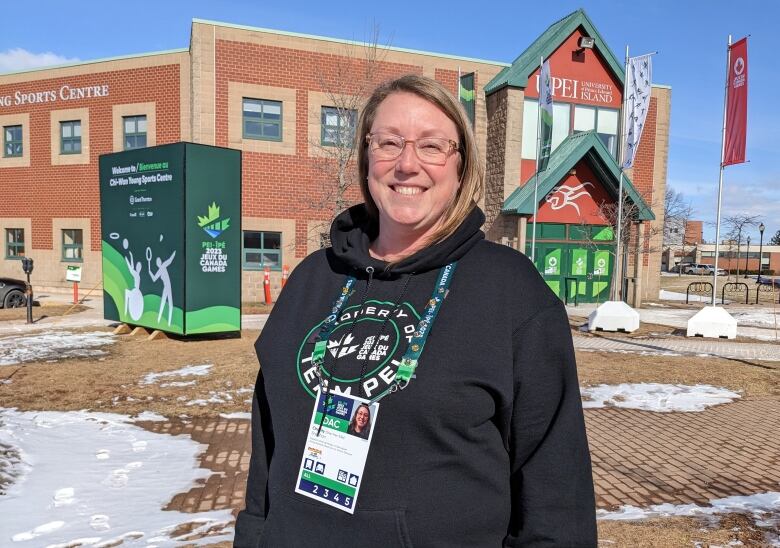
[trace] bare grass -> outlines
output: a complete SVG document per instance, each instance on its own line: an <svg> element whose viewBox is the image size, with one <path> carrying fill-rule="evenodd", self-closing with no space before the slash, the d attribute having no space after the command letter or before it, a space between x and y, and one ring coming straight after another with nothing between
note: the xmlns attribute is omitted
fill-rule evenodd
<svg viewBox="0 0 780 548"><path fill-rule="evenodd" d="M708 546L725 546L732 542L740 542L746 546L766 546L766 533L772 529L756 525L754 517L741 514L724 514L716 519L710 518L703 519L688 517L674 517L630 522L622 521L602 520L598 522L599 547L623 547L640 548Z"/></svg>
<svg viewBox="0 0 780 548"><path fill-rule="evenodd" d="M253 346L259 332L247 330L241 333L241 338L202 338L190 340L165 339L148 342L145 337L118 336L116 343L105 347L109 355L88 359L69 359L51 363L41 362L0 367L0 380L11 379L11 383L0 383L0 407L15 407L21 410L52 410L65 411L85 409L134 415L147 411L167 416L189 415L194 417L249 410L249 401L259 367ZM188 365L214 364L207 376L168 379L152 384L141 384L146 374L178 370ZM168 381L192 381L196 383L185 386L161 386ZM197 400L206 400L205 405L187 404Z"/></svg>
<svg viewBox="0 0 780 548"><path fill-rule="evenodd" d="M680 357L627 355L619 353L578 351L576 354L580 384L587 385L633 383L660 383L693 385L698 384L707 384L741 392L743 397L757 398L762 397L780 396L780 363L707 357Z"/></svg>

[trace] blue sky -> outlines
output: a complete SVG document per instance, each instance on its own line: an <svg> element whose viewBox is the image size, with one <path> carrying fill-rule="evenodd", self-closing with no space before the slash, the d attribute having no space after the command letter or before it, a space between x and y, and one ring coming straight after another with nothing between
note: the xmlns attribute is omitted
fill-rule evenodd
<svg viewBox="0 0 780 548"><path fill-rule="evenodd" d="M627 44L634 55L656 50L653 82L672 86L672 109L668 183L692 202L696 218L715 221L725 67L725 47L728 33L736 40L749 33L748 163L727 168L724 177L724 213L762 214L768 237L780 229L780 169L770 153L780 141L780 116L777 101L780 73L777 68L775 35L780 13L780 2L774 0L729 2L721 0L660 0L642 3L619 0L578 2L564 1L425 2L398 0L391 2L304 1L194 0L137 0L133 2L82 0L65 8L66 3L43 0L33 3L5 2L0 30L0 72L46 64L188 47L192 17L254 26L358 40L366 39L375 23L380 28L380 43L511 63L549 24L582 6L617 56L622 59ZM714 226L705 227L705 238L714 238Z"/></svg>

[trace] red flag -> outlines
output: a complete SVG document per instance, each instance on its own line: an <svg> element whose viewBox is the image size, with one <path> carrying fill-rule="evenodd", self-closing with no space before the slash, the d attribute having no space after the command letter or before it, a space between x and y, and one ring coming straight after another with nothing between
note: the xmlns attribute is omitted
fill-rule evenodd
<svg viewBox="0 0 780 548"><path fill-rule="evenodd" d="M747 38L743 38L730 46L730 65L728 71L727 94L726 127L725 143L723 165L731 165L745 162L747 115L748 71Z"/></svg>

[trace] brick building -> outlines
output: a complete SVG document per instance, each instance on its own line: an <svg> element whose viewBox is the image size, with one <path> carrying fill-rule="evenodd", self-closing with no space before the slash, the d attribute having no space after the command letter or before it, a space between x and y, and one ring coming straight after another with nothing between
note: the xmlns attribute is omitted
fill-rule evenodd
<svg viewBox="0 0 780 548"><path fill-rule="evenodd" d="M624 69L582 9L554 23L511 64L391 47L372 48L341 40L198 20L192 22L190 48L0 75L0 125L3 131L3 153L0 157L0 230L3 236L0 276L21 277L20 256L35 258L34 284L39 288L65 288L66 265L83 264L83 287L91 288L101 282L98 156L113 151L185 140L243 150L243 300L259 299L263 266L271 266L273 291L278 291L282 264L292 267L321 245L334 209L323 189L323 162L327 163L326 147L352 128L353 115L334 105L334 94L361 97L369 74L372 84L400 74L415 73L433 77L460 95L471 116L486 166L485 230L489 238L528 251L533 208L528 199L535 165L537 79L540 55L550 58L556 88L554 150L548 170L540 177L537 266L562 299L566 291L576 290L583 300L603 300L611 273L614 242L601 206L615 202L619 170L617 163ZM649 113L634 168L627 171L623 187L640 212L630 255L630 301L657 295L660 252L661 201L665 191L670 99L670 88L654 85ZM344 197L349 204L360 199L356 185ZM592 50L579 47L582 36L595 38Z"/></svg>

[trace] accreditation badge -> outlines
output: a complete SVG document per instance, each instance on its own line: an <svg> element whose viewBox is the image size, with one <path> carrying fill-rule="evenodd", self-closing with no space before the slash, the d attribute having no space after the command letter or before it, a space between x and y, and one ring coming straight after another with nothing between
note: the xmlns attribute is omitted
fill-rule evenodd
<svg viewBox="0 0 780 548"><path fill-rule="evenodd" d="M372 403L364 399L342 394L328 394L330 402L326 410L322 394L318 393L311 420L296 485L295 492L352 514L355 508L365 465L378 413L379 403Z"/></svg>

